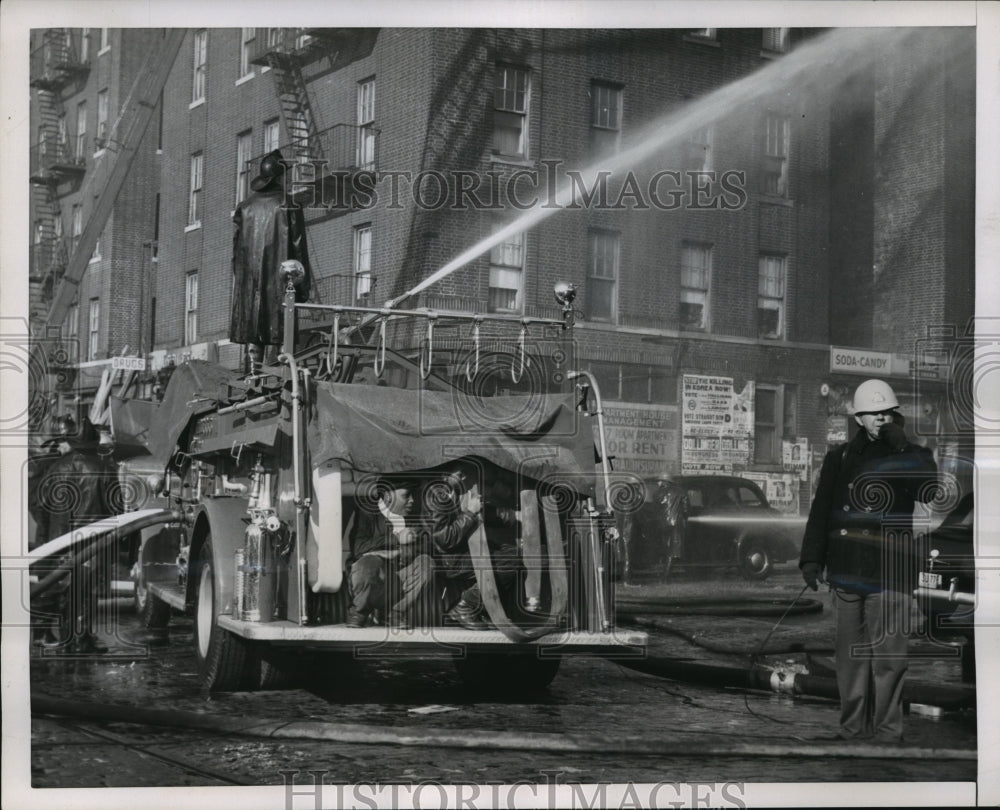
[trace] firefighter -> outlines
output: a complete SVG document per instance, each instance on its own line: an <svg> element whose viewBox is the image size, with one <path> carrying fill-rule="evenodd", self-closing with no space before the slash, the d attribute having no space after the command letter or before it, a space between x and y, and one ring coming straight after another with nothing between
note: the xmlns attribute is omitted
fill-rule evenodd
<svg viewBox="0 0 1000 810"><path fill-rule="evenodd" d="M346 621L347 627L358 628L366 626L376 610L380 611L387 626L401 628L410 626L412 611L424 596L433 580L433 558L427 553L425 536L409 517L413 509L415 482L403 480L391 481L385 480L378 485L380 492L375 509L359 509L352 538L353 556L350 564L349 577L351 602Z"/></svg>
<svg viewBox="0 0 1000 810"><path fill-rule="evenodd" d="M883 742L900 742L903 732L902 689L907 666L907 616L917 568L912 520L915 502L933 500L937 470L931 451L907 441L896 395L886 382L872 378L857 386L852 403L858 431L848 443L832 448L824 458L815 495L807 521L799 566L806 584L815 591L823 575L831 587L836 619L835 662L841 709L839 737L843 739L873 738Z"/></svg>
<svg viewBox="0 0 1000 810"><path fill-rule="evenodd" d="M307 245L303 208L286 203L282 179L286 168L280 150L274 150L262 159L259 174L251 183L253 193L237 207L233 219L235 226L232 261L233 279L233 308L230 327L230 341L246 344L251 370L256 362L274 362L283 337L283 303L285 284L279 271L284 262L291 260L300 262L304 275L294 282L297 302L306 301L310 290L312 276Z"/></svg>
<svg viewBox="0 0 1000 810"><path fill-rule="evenodd" d="M39 537L47 541L81 528L113 514L109 501L110 490L115 481L114 472L104 451L105 446L93 441L83 441L68 433L56 439L57 457L52 460L38 483ZM56 610L60 615L59 632L48 632L42 642L44 646L64 648L68 652L80 654L107 652L96 633L98 596L106 578L105 566L101 565L102 555L98 554L84 560L77 559L61 591L56 593Z"/></svg>
<svg viewBox="0 0 1000 810"><path fill-rule="evenodd" d="M429 513L434 553L446 584L445 606L446 620L472 630L486 630L490 626L484 617L483 602L469 550L469 539L484 520L484 502L471 485L475 480L475 471L466 465L458 465L446 471L424 499ZM509 593L516 583L520 568L520 562L515 549L491 555L498 590L503 594ZM516 511L500 507L488 510L499 525L505 525L516 520Z"/></svg>

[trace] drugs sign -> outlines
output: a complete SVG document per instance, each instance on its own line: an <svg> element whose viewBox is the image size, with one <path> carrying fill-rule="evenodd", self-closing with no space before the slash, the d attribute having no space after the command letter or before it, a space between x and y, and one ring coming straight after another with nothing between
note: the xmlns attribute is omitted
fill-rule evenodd
<svg viewBox="0 0 1000 810"><path fill-rule="evenodd" d="M144 358L131 356L117 356L112 358L112 369L116 370L135 371L146 371L146 362Z"/></svg>

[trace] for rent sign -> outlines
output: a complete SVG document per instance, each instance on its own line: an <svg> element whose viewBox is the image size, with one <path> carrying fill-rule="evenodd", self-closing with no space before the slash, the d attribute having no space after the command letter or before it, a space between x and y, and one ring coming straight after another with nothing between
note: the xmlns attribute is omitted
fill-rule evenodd
<svg viewBox="0 0 1000 810"><path fill-rule="evenodd" d="M677 420L676 407L625 403L604 406L604 416L608 454L614 457L614 469L643 474L658 474L674 470L677 454Z"/></svg>

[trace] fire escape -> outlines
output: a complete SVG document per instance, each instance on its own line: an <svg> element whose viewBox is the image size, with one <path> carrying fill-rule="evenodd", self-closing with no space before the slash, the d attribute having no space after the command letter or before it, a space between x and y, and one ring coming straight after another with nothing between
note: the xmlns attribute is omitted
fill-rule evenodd
<svg viewBox="0 0 1000 810"><path fill-rule="evenodd" d="M278 146L284 157L299 163L294 178L299 194L309 194L307 185L312 182L322 185L324 203L336 195L343 200L343 176L359 171L374 171L376 166L378 132L368 123L339 123L321 129L318 112L309 97L308 83L371 54L379 29L349 28L256 28L251 63L270 68L280 104L281 119L287 139ZM249 170L255 174L263 154L250 158ZM335 190L330 177L340 178L341 187Z"/></svg>
<svg viewBox="0 0 1000 810"><path fill-rule="evenodd" d="M29 255L29 282L37 291L36 306L48 305L66 269L70 246L62 235L60 197L78 187L86 169L86 145L76 137L71 144L66 125L64 98L78 89L86 81L90 66L81 56L86 45L81 33L63 28L45 29L42 35L42 45L31 54L30 85L36 89L39 124L37 142L30 149L30 176L34 217L31 249Z"/></svg>

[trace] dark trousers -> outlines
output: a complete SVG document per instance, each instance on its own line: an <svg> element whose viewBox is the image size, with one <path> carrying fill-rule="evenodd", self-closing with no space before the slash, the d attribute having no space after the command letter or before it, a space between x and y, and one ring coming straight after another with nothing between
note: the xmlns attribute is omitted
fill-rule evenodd
<svg viewBox="0 0 1000 810"><path fill-rule="evenodd" d="M835 661L841 708L841 735L845 737L863 737L874 736L887 741L898 741L903 731L902 689L907 666L909 596L891 591L860 595L834 590L833 599L836 615Z"/></svg>
<svg viewBox="0 0 1000 810"><path fill-rule="evenodd" d="M364 554L352 563L350 571L351 605L353 610L368 616L373 610L392 611L407 614L417 603L433 582L434 570L433 560L429 555L421 554L404 566L398 566L395 561L384 559L374 554Z"/></svg>
<svg viewBox="0 0 1000 810"><path fill-rule="evenodd" d="M458 564L444 569L446 585L445 610L450 610L459 600L463 600L473 608L479 608L483 603L470 556L467 554L459 559ZM517 548L513 546L505 546L498 548L491 548L491 561L498 591L505 602L512 601L519 576L523 568Z"/></svg>

